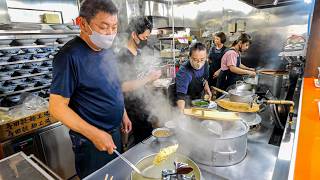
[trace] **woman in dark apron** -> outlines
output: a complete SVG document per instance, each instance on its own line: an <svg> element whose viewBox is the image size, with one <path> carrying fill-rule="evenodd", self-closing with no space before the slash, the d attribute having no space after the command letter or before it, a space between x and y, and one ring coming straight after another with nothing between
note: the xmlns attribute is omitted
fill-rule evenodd
<svg viewBox="0 0 320 180"><path fill-rule="evenodd" d="M224 44L226 41L226 36L223 32L219 32L214 35L214 46L210 49L209 56L209 66L210 64L209 72L209 76L208 80L209 86L216 86L217 80L217 76L219 75L221 64L221 60L224 54L227 49L224 45Z"/></svg>
<svg viewBox="0 0 320 180"><path fill-rule="evenodd" d="M232 47L226 52L222 58L221 63L221 71L218 77L217 83L217 87L221 89L225 90L230 86L234 84L238 81L242 79L242 75L246 75L255 76L256 74L254 69L252 68L247 67L241 63L241 52L242 52L246 51L251 43L251 37L248 35L244 33L239 36L237 40L233 42Z"/></svg>
<svg viewBox="0 0 320 180"><path fill-rule="evenodd" d="M230 85L234 84L242 79L242 75L237 74L230 71L232 70L228 69L226 70L221 70L217 80L217 87L221 89L226 90ZM236 67L238 67L239 69L241 62L241 57L240 54L237 58ZM234 49L230 49L229 51L235 51Z"/></svg>

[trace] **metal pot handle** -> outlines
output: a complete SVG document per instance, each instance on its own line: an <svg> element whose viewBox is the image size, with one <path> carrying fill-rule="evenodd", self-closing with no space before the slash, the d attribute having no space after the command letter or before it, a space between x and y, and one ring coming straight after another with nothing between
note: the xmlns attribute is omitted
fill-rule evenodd
<svg viewBox="0 0 320 180"><path fill-rule="evenodd" d="M214 151L214 153L225 155L232 155L237 153L237 151L235 150L231 151Z"/></svg>
<svg viewBox="0 0 320 180"><path fill-rule="evenodd" d="M233 155L234 155L238 152L235 150L231 151L212 151L213 155L213 161L216 161L216 157L218 153L219 154L223 156L226 156L230 159L228 160L232 160L233 159Z"/></svg>

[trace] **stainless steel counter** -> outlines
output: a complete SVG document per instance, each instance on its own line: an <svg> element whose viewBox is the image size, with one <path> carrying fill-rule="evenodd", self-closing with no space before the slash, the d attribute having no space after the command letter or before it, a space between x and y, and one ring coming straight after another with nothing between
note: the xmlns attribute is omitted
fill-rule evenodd
<svg viewBox="0 0 320 180"><path fill-rule="evenodd" d="M268 144L270 138L272 134L273 127L267 117L268 112L266 111L262 118L261 128L254 132L250 131L248 134L248 141L247 154L245 159L236 165L225 167L211 167L204 165L198 164L201 170L204 179L208 180L223 179L243 179L247 180L256 179L262 180L267 179L281 180L290 178L290 168L291 170L295 160L295 153L294 144L298 137L298 132L299 128L297 124L300 118L296 116L299 112L301 88L302 80L299 79L294 95L295 109L295 114L292 122L287 121L281 143L279 147ZM89 176L85 179L102 179L107 173L114 176L115 179L124 180L130 179L131 168L118 158L117 158ZM157 153L163 144L156 143L152 137L137 145L123 154L134 163L138 162L143 157L153 153Z"/></svg>
<svg viewBox="0 0 320 180"><path fill-rule="evenodd" d="M295 102L295 106L294 115L292 122L289 122L289 118L288 118L284 131L276 163L275 168L272 179L276 180L291 179L293 178L294 165L295 159L296 148L294 148L294 145L297 144L297 140L299 135L299 129L298 125L300 120L298 114L300 113L301 103L300 105L301 99L301 95L303 94L302 89L303 79L299 78L297 84L294 94L293 101Z"/></svg>
<svg viewBox="0 0 320 180"><path fill-rule="evenodd" d="M226 167L211 167L203 165L198 164L201 170L204 179L208 180L223 179L252 179L256 180L271 179L273 174L274 169L279 147L267 144L272 132L272 129L262 127L259 131L248 135L248 147L247 154L245 159L239 163L235 165ZM120 159L116 158L102 168L90 175L86 178L84 178L88 180L103 179L107 173L114 176L114 179L119 180L125 180L130 179L131 168ZM150 154L157 153L164 144L157 143L152 137L148 139L132 148L128 151L124 153L124 156L134 163L138 162L142 158Z"/></svg>
<svg viewBox="0 0 320 180"><path fill-rule="evenodd" d="M290 169L292 169L295 159L295 153L294 144L298 137L298 130L299 116L296 115L299 113L301 88L302 80L299 78L295 91L293 99L296 105L293 120L292 122L287 121L281 143L279 147L268 144L270 138L272 134L273 128L271 121L266 118L269 112L267 110L262 116L262 127L255 132L251 131L248 134L248 141L247 154L245 159L236 165L225 167L211 167L204 165L198 164L201 170L203 178L206 180L235 179L255 180L257 179L262 180L266 179L281 180L290 178ZM130 179L131 168L120 159L117 158L86 178L87 180L96 179L103 179L107 173L114 176L115 179L124 180ZM156 143L152 137L137 145L128 151L124 153L124 156L134 163L138 162L142 158L150 154L158 152L163 145L163 144Z"/></svg>

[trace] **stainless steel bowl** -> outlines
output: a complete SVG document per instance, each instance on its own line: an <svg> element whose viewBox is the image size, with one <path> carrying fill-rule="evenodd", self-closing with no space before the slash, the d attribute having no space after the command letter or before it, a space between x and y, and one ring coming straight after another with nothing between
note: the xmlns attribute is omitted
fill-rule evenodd
<svg viewBox="0 0 320 180"><path fill-rule="evenodd" d="M0 40L0 46L9 46L12 41L12 39L4 39Z"/></svg>
<svg viewBox="0 0 320 180"><path fill-rule="evenodd" d="M52 44L56 42L57 38L42 38L44 39L39 39L37 40L37 44Z"/></svg>
<svg viewBox="0 0 320 180"><path fill-rule="evenodd" d="M167 142L170 137L171 137L173 133L169 130L171 129L165 128L157 128L152 131L152 136L156 138L157 141L162 142Z"/></svg>
<svg viewBox="0 0 320 180"><path fill-rule="evenodd" d="M68 29L66 25L62 24L53 24L55 25L50 25L51 28L55 30L64 30Z"/></svg>
<svg viewBox="0 0 320 180"><path fill-rule="evenodd" d="M37 40L35 39L17 39L14 41L20 45L31 45Z"/></svg>
<svg viewBox="0 0 320 180"><path fill-rule="evenodd" d="M69 41L75 37L66 37L64 38L58 38L57 40L60 44L64 44L68 42Z"/></svg>

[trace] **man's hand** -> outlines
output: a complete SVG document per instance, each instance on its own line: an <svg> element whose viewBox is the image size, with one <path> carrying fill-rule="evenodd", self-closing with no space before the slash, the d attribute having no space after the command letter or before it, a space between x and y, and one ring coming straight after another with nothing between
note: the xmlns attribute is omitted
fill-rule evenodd
<svg viewBox="0 0 320 180"><path fill-rule="evenodd" d="M99 129L96 129L96 130L92 132L90 140L92 141L96 148L100 151L106 151L109 153L107 154L112 154L114 149L116 149L116 147L114 143L111 135L106 132Z"/></svg>
<svg viewBox="0 0 320 180"><path fill-rule="evenodd" d="M149 81L154 81L160 78L161 76L161 70L152 70L152 72L151 70L147 76L148 80Z"/></svg>
<svg viewBox="0 0 320 180"><path fill-rule="evenodd" d="M69 128L83 135L89 139L95 146L98 150L103 151L108 151L109 155L113 153L113 149L116 148L111 135L95 127L88 123L84 120L78 115L68 106L69 100L69 98L65 98L59 95L54 94L50 94L49 109L50 115L54 118L59 120L65 125Z"/></svg>
<svg viewBox="0 0 320 180"><path fill-rule="evenodd" d="M126 112L127 111L125 111L123 116L122 125L121 129L123 133L129 133L132 129L132 124Z"/></svg>

